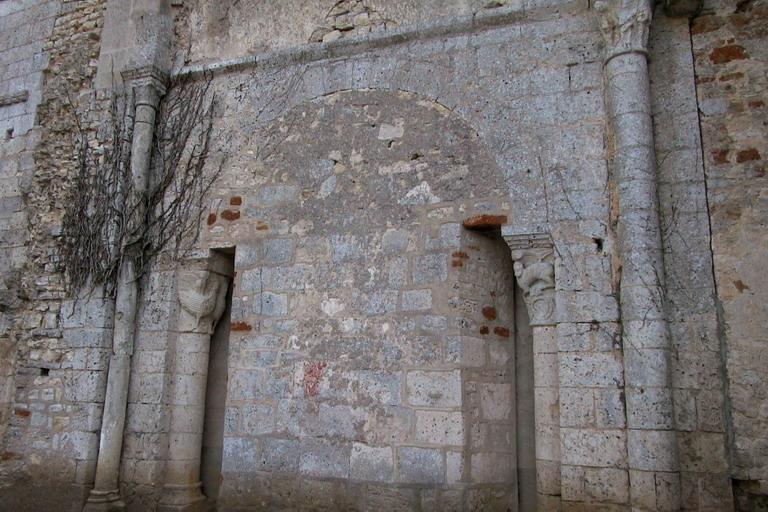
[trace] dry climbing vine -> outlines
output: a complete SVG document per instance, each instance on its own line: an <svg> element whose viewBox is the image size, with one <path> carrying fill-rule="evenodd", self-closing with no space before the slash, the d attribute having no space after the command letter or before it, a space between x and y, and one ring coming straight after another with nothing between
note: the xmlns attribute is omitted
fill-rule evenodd
<svg viewBox="0 0 768 512"><path fill-rule="evenodd" d="M82 128L78 120L76 145L79 166L66 204L59 246L60 260L71 291L103 285L107 294L114 295L119 270L124 260L129 259L133 262L137 278L142 276L155 256L167 250L177 257L197 242L206 194L221 172L223 161L214 166L205 166L211 158L211 142L216 101L214 95L209 93L211 78L197 80L186 78L172 82L158 109L152 149L148 187L145 192L138 191L133 183L130 169L133 101L131 93L118 92L112 98L106 122L97 137Z"/></svg>

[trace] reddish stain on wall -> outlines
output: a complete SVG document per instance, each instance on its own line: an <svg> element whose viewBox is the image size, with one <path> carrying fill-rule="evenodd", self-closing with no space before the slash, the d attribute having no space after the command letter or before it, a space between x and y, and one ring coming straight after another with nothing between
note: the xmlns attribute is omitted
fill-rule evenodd
<svg viewBox="0 0 768 512"><path fill-rule="evenodd" d="M245 322L232 322L230 328L231 331L251 331L253 327L249 324Z"/></svg>
<svg viewBox="0 0 768 512"><path fill-rule="evenodd" d="M236 220L240 218L240 212L236 210L224 210L221 214L222 218L228 221L232 221Z"/></svg>
<svg viewBox="0 0 768 512"><path fill-rule="evenodd" d="M715 48L711 51L709 57L711 62L715 64L722 64L737 60L746 59L748 56L743 47L739 45L726 45L726 46Z"/></svg>
<svg viewBox="0 0 768 512"><path fill-rule="evenodd" d="M302 384L306 397L313 397L317 395L319 391L319 384L322 379L323 371L327 366L326 362L316 362L309 362L304 364L304 374Z"/></svg>
<svg viewBox="0 0 768 512"><path fill-rule="evenodd" d="M751 161L760 160L761 156L757 149L751 148L746 150L738 151L736 161L740 163Z"/></svg>
<svg viewBox="0 0 768 512"><path fill-rule="evenodd" d="M487 306L483 308L482 309L482 313L484 317L488 320L495 320L497 317L497 313L495 308L491 306Z"/></svg>

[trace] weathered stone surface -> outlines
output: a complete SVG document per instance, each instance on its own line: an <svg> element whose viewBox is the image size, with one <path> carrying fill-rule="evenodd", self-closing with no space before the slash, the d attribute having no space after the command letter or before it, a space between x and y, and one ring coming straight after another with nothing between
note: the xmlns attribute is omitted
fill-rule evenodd
<svg viewBox="0 0 768 512"><path fill-rule="evenodd" d="M408 403L415 406L448 407L459 407L461 403L461 379L459 371L416 371L408 372L406 378L406 391L408 395Z"/></svg>
<svg viewBox="0 0 768 512"><path fill-rule="evenodd" d="M398 448L397 456L398 464L397 469L398 481L406 483L443 483L445 480L445 463L443 455L439 450L433 449L410 447Z"/></svg>
<svg viewBox="0 0 768 512"><path fill-rule="evenodd" d="M350 459L350 478L374 482L378 481L385 482L393 480L393 455L391 447L374 447L359 443L354 443L352 447Z"/></svg>
<svg viewBox="0 0 768 512"><path fill-rule="evenodd" d="M152 16L153 2L65 2L0 2L0 115L6 140L0 141L0 453L2 460L0 509L49 509L48 495L77 510L80 499L64 488L93 486L109 368L130 368L127 417L119 465L121 490L131 509L155 509L164 482L197 480L198 419L205 415L223 428L223 445L204 448L222 454L220 505L234 509L307 510L526 510L530 494L546 510L730 510L755 508L767 491L762 342L765 280L762 275L764 140L764 7L758 2L706 2L691 19L665 16L684 4L657 5L645 58L650 3L622 1L412 1L167 2L161 16ZM201 206L204 223L188 258L204 258L213 249L236 255L228 346L218 348L190 312L207 301L178 296L177 271L196 275L196 264L161 256L142 283L135 347L111 361L114 302L99 290L89 298L68 298L55 245L78 160L77 140L83 128L100 159L111 135L104 109L125 68L146 63L203 84L217 100L205 173L223 170ZM202 380L227 387L204 408ZM217 348L226 352L229 361L213 360Z"/></svg>

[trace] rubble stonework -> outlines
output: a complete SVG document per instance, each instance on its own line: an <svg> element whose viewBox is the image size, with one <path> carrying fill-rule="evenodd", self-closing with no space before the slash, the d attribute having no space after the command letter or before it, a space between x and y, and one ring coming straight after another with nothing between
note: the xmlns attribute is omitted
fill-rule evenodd
<svg viewBox="0 0 768 512"><path fill-rule="evenodd" d="M0 146L0 262L0 316L0 507L15 510L293 510L760 511L768 499L764 334L764 207L766 5L761 1L544 0L341 0L262 2L251 0L10 0L0 4L0 121L9 125ZM86 137L96 155L104 155L106 106L117 90L130 90L130 177L137 191L153 191L153 137L161 97L181 80L202 82L215 107L203 174L216 176L200 215L200 235L185 253L159 255L141 277L125 261L115 295L67 289L56 246L76 165L78 137Z"/></svg>

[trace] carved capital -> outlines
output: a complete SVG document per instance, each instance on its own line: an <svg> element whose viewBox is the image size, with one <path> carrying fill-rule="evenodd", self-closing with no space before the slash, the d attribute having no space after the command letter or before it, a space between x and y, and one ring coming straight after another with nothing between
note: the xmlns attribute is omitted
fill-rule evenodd
<svg viewBox="0 0 768 512"><path fill-rule="evenodd" d="M616 56L628 53L640 53L647 54L649 30L652 16L652 0L596 0L594 6L599 15L600 27L606 47L606 61Z"/></svg>
<svg viewBox="0 0 768 512"><path fill-rule="evenodd" d="M553 246L548 234L532 234L530 235L521 235L505 236L504 238L510 249L515 275L518 283L523 291L529 315L531 326L553 325L555 309L554 298L555 288Z"/></svg>
<svg viewBox="0 0 768 512"><path fill-rule="evenodd" d="M181 332L194 332L210 334L224 310L228 285L228 277L205 270L182 270L177 273L179 298L181 306L181 312L178 329Z"/></svg>
<svg viewBox="0 0 768 512"><path fill-rule="evenodd" d="M126 70L121 73L124 81L132 87L136 95L137 104L150 104L154 106L158 104L159 100L166 92L166 85L168 82L168 75L159 69L153 66L142 67Z"/></svg>

